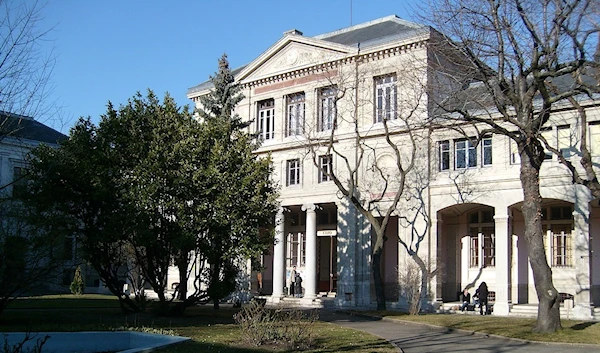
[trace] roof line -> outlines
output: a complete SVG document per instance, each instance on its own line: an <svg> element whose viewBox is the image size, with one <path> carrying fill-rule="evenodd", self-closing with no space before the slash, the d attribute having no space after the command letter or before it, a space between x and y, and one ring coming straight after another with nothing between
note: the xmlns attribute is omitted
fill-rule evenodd
<svg viewBox="0 0 600 353"><path fill-rule="evenodd" d="M396 15L391 15L384 17L367 22L362 23L352 26L329 32L312 37L318 39L322 39L337 35L343 33L349 32L358 29L367 27L376 24L392 20L400 24L404 25L408 27L417 28L421 28L424 26L408 21L404 20L400 18Z"/></svg>

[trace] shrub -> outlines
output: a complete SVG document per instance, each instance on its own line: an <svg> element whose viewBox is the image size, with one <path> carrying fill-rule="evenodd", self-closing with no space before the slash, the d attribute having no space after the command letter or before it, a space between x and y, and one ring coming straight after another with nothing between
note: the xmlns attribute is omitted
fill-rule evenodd
<svg viewBox="0 0 600 353"><path fill-rule="evenodd" d="M315 342L315 331L312 325L318 320L318 316L315 311L290 310L266 308L257 301L252 301L243 307L234 317L235 322L239 325L241 332L241 336L244 341L259 346L268 344L277 345L282 345L289 349L295 350L311 348Z"/></svg>
<svg viewBox="0 0 600 353"><path fill-rule="evenodd" d="M14 344L13 345L9 344L8 337L5 333L4 336L4 344L0 352L5 353L42 353L42 348L46 342L50 338L51 337L47 335L36 339L37 335L31 335L28 331L23 339L23 340ZM35 340L33 347L26 348L27 342Z"/></svg>
<svg viewBox="0 0 600 353"><path fill-rule="evenodd" d="M82 295L84 292L84 285L83 278L81 274L81 270L79 266L76 269L73 280L69 287L72 294L78 295Z"/></svg>

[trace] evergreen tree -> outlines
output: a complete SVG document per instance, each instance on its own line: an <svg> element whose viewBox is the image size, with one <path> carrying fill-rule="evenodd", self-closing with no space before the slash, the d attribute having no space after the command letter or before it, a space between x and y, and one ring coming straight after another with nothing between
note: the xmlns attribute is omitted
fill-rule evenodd
<svg viewBox="0 0 600 353"><path fill-rule="evenodd" d="M219 191L210 194L208 202L211 208L210 216L207 220L207 231L199 240L200 248L210 265L208 294L217 309L219 299L230 293L235 283L235 272L231 268L237 259L255 257L267 250L273 243L274 221L278 206L277 197L279 192L271 179L272 167L270 158L260 158L254 152L255 146L253 137L244 130L247 126L234 111L235 107L243 98L230 70L226 54L219 59L219 70L215 76L211 78L214 88L211 93L201 98L202 109L198 111L204 123L206 143L211 146L207 175L212 181L212 188Z"/></svg>
<svg viewBox="0 0 600 353"><path fill-rule="evenodd" d="M84 287L85 287L82 275L80 266L77 266L76 270L75 271L74 277L69 287L72 294L77 295L82 295L84 292Z"/></svg>

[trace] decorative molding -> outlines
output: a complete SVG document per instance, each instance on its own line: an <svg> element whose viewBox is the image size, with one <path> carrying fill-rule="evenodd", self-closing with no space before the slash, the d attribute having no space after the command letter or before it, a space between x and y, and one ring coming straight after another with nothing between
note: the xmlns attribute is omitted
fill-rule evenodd
<svg viewBox="0 0 600 353"><path fill-rule="evenodd" d="M286 72L239 84L242 89L252 88L301 77L317 73L322 73L338 67L342 65L353 63L357 61L362 62L366 62L378 60L406 53L412 50L425 47L427 40L421 40L421 41L405 44L390 48L382 49L372 52L362 54L350 55L336 60ZM297 62L299 66L310 62L313 57L307 53L296 53L297 57L293 54L289 54L279 59L284 66L289 66L291 61ZM296 50L291 50L290 53L294 52Z"/></svg>

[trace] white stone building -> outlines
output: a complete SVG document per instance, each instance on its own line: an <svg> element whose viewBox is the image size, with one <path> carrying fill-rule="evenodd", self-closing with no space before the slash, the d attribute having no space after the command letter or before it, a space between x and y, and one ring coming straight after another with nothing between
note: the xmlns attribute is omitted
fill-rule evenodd
<svg viewBox="0 0 600 353"><path fill-rule="evenodd" d="M384 212L394 195L395 179L384 190L374 165L390 171L395 162L392 149L385 143L388 135L407 157L413 151L409 134L401 122L414 124L416 162L398 207L392 214L386 233L382 270L388 307L406 307L403 279L411 262L407 249L416 252L425 264L439 270L431 280L430 303L457 302L459 292L467 286L472 293L485 280L495 296L494 314L506 315L520 304L537 304L537 299L523 235L524 223L520 208L523 197L519 176L518 154L506 135L489 135L475 146L464 135L449 129L430 129L424 124L433 112L424 92L442 95L444 90L429 86L431 60L435 59L426 44L438 34L430 28L389 16L384 18L309 38L296 30L285 32L282 38L249 64L233 71L245 97L236 112L251 123L250 130L259 133L263 143L258 153L271 155L275 168L274 177L281 185L281 205L275 245L271 254L263 257L262 292L276 303L289 294L291 269L295 265L303 278L304 302L312 302L327 293L335 297L335 305L343 307L372 307L376 304L370 264L373 241L371 226L342 196L326 171L330 168L336 175L351 178L346 165L358 166L357 133L361 136L360 145L366 147L365 161L351 177L361 182L359 197L367 201L383 197L377 204ZM600 258L593 250L600 248L600 236L592 236L600 231L600 205L585 188L573 185L565 168L558 163L556 156L549 155L541 170L541 192L544 199L543 227L546 231L547 256L558 291L574 298L573 314L581 318L600 318L592 303L600 300ZM552 127L543 134L559 149L574 155L578 128L570 110L555 112ZM600 158L600 115L596 101L588 104L589 139L593 154ZM209 81L189 89L187 96L195 102L212 87ZM383 123L387 118L389 133Z"/></svg>

